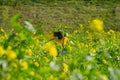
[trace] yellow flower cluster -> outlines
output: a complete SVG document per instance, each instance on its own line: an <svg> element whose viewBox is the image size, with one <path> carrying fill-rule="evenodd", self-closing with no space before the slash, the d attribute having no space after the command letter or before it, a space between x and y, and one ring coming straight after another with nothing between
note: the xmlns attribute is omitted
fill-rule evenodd
<svg viewBox="0 0 120 80"><path fill-rule="evenodd" d="M89 25L90 29L94 30L95 31L103 31L104 29L104 24L102 20L99 19L95 19L91 21Z"/></svg>
<svg viewBox="0 0 120 80"><path fill-rule="evenodd" d="M34 73L36 72L32 71L31 70L30 75L34 76L36 74Z"/></svg>
<svg viewBox="0 0 120 80"><path fill-rule="evenodd" d="M115 32L115 31L111 29L106 33L109 35L116 33Z"/></svg>
<svg viewBox="0 0 120 80"><path fill-rule="evenodd" d="M90 50L90 54L91 56L95 56L96 54L95 55L96 51L94 48L91 48Z"/></svg>
<svg viewBox="0 0 120 80"><path fill-rule="evenodd" d="M26 49L25 52L28 53L29 56L32 56L32 50L30 49Z"/></svg>
<svg viewBox="0 0 120 80"><path fill-rule="evenodd" d="M11 61L12 60L17 58L17 56L15 52L11 50L10 49L7 53L7 59Z"/></svg>
<svg viewBox="0 0 120 80"><path fill-rule="evenodd" d="M5 51L3 47L1 45L0 48L0 56L4 55L5 53Z"/></svg>
<svg viewBox="0 0 120 80"><path fill-rule="evenodd" d="M90 48L90 52L95 53L96 53L96 51L93 47L91 50Z"/></svg>
<svg viewBox="0 0 120 80"><path fill-rule="evenodd" d="M51 56L56 57L58 54L56 47L54 44L55 43L49 42L45 44L43 48L47 51L48 51Z"/></svg>
<svg viewBox="0 0 120 80"><path fill-rule="evenodd" d="M17 58L17 54L12 50L11 50L10 46L6 51L1 45L0 48L0 56L6 55L8 61L12 61L12 60Z"/></svg>
<svg viewBox="0 0 120 80"><path fill-rule="evenodd" d="M39 63L37 62L36 62L33 64L37 67L39 67Z"/></svg>
<svg viewBox="0 0 120 80"><path fill-rule="evenodd" d="M63 63L63 67L65 72L69 71L68 70L68 65L65 63Z"/></svg>
<svg viewBox="0 0 120 80"><path fill-rule="evenodd" d="M22 61L20 65L23 70L27 70L28 68L28 63L26 61Z"/></svg>

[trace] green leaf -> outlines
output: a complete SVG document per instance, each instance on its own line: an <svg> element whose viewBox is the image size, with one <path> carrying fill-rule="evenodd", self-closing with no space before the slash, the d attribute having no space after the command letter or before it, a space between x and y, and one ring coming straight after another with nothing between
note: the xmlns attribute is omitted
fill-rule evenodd
<svg viewBox="0 0 120 80"><path fill-rule="evenodd" d="M10 25L13 26L14 29L19 32L20 30L21 32L22 27L21 26L18 22L18 19L22 16L18 13L16 14L12 17L10 21Z"/></svg>

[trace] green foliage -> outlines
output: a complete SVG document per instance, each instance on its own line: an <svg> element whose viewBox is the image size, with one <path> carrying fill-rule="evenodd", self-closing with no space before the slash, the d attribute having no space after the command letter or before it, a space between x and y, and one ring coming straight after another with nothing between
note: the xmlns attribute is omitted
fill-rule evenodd
<svg viewBox="0 0 120 80"><path fill-rule="evenodd" d="M21 26L18 22L18 18L19 19L21 15L19 14L17 14L13 16L10 21L10 25L14 27L13 28L18 32L21 31L22 27Z"/></svg>
<svg viewBox="0 0 120 80"><path fill-rule="evenodd" d="M66 79L75 80L119 80L120 76L120 63L119 65L120 59L120 42L119 44L120 38L120 32L118 31L111 30L107 32L103 31L99 32L97 31L86 30L83 25L84 24L81 24L79 29L74 31L72 32L74 33L69 34L68 39L69 39L66 45L61 50L61 45L57 44L56 40L52 41L55 47L54 48L53 47L53 45L48 45L45 47L53 48L53 49L50 49L54 55L54 50L55 48L60 52L59 55L55 56L51 56L48 50L46 49L49 49L44 47L47 43L45 42L49 40L48 36L52 35L50 34L46 34L40 33L42 34L36 34L29 31L31 29L25 28L27 29L21 28L18 29L18 27L21 27L17 20L19 19L20 15L21 14L16 14L11 18L10 22L13 27L15 31L6 32L1 27L0 34L0 64L0 76L2 80L13 80L17 78L19 80L24 80L28 79L33 80L64 80L62 79L68 80ZM64 28L69 27L67 26L63 27L62 32L64 32ZM60 29L61 27L63 25L60 25ZM31 25L27 26L30 27Z"/></svg>

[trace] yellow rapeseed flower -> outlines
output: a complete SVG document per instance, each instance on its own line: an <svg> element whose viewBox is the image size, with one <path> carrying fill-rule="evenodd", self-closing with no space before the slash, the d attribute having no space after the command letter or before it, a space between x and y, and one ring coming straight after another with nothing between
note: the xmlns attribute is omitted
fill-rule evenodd
<svg viewBox="0 0 120 80"><path fill-rule="evenodd" d="M53 75L50 75L49 78L49 80L54 80L54 79Z"/></svg>
<svg viewBox="0 0 120 80"><path fill-rule="evenodd" d="M26 54L27 52L29 56L32 56L32 50L30 49L25 50Z"/></svg>
<svg viewBox="0 0 120 80"><path fill-rule="evenodd" d="M48 51L51 56L56 57L58 54L56 47L52 42L49 42L45 44L43 48L44 48L44 50Z"/></svg>
<svg viewBox="0 0 120 80"><path fill-rule="evenodd" d="M65 72L69 71L68 70L68 65L65 63L63 63L63 67Z"/></svg>
<svg viewBox="0 0 120 80"><path fill-rule="evenodd" d="M56 57L58 55L57 50L55 46L52 46L49 50L50 55L54 57Z"/></svg>
<svg viewBox="0 0 120 80"><path fill-rule="evenodd" d="M37 32L33 32L33 35L37 34L35 33Z"/></svg>
<svg viewBox="0 0 120 80"><path fill-rule="evenodd" d="M6 51L7 57L7 59L11 61L12 61L12 60L17 58L17 54L13 51L12 50L8 50Z"/></svg>
<svg viewBox="0 0 120 80"><path fill-rule="evenodd" d="M115 33L115 31L111 29L110 30L109 32L113 34Z"/></svg>
<svg viewBox="0 0 120 80"><path fill-rule="evenodd" d="M37 62L36 62L33 64L37 67L39 67L39 63Z"/></svg>
<svg viewBox="0 0 120 80"><path fill-rule="evenodd" d="M109 35L116 33L115 32L115 31L111 29L106 33Z"/></svg>
<svg viewBox="0 0 120 80"><path fill-rule="evenodd" d="M12 46L8 46L7 50L11 50L12 48Z"/></svg>
<svg viewBox="0 0 120 80"><path fill-rule="evenodd" d="M20 67L24 70L27 70L28 68L28 63L26 61L22 61L20 65L22 66Z"/></svg>
<svg viewBox="0 0 120 80"><path fill-rule="evenodd" d="M34 76L36 74L34 73L36 72L32 71L31 70L30 75Z"/></svg>
<svg viewBox="0 0 120 80"><path fill-rule="evenodd" d="M91 50L90 48L90 52L95 53L96 53L96 51L93 47Z"/></svg>
<svg viewBox="0 0 120 80"><path fill-rule="evenodd" d="M98 19L95 19L91 21L89 25L92 30L97 31L103 31L104 29L104 24L102 20Z"/></svg>
<svg viewBox="0 0 120 80"><path fill-rule="evenodd" d="M93 47L91 50L90 48L91 56L95 56L96 54L95 55L96 51Z"/></svg>
<svg viewBox="0 0 120 80"><path fill-rule="evenodd" d="M3 47L1 45L0 48L0 56L4 55L5 53L5 51Z"/></svg>

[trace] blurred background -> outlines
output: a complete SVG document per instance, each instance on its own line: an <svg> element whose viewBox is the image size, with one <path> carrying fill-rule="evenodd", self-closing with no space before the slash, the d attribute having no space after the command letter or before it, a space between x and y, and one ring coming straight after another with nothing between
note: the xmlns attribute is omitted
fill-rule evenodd
<svg viewBox="0 0 120 80"><path fill-rule="evenodd" d="M73 32L71 31L80 28L81 23L85 28L86 29L88 29L88 25L90 20L97 18L101 19L104 23L105 29L107 32L110 28L111 29L119 31L120 29L120 1L118 0L109 0L111 1L105 0L0 0L0 27L2 27L7 31L12 28L9 24L9 22L12 17L13 16L18 13L21 14L21 15L18 21L20 24L24 24L24 21L28 21L31 22L36 29L41 32L49 32L49 31L57 29L60 25L64 26L64 30L69 32Z"/></svg>

